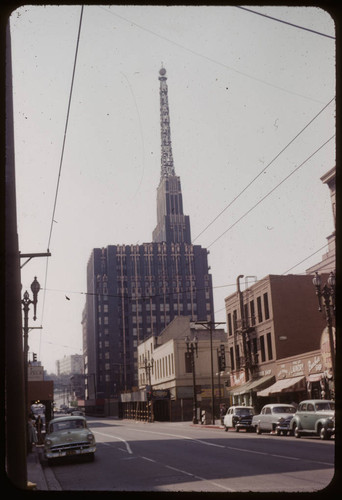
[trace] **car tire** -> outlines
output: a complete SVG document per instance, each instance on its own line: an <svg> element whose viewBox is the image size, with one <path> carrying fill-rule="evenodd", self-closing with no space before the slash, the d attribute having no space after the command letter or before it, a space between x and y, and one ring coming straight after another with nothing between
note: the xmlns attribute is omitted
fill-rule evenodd
<svg viewBox="0 0 342 500"><path fill-rule="evenodd" d="M239 432L239 427L237 427L235 428L236 432Z"/></svg>
<svg viewBox="0 0 342 500"><path fill-rule="evenodd" d="M297 425L295 425L294 428L294 435L296 438L300 438L301 436L301 434L299 430Z"/></svg>
<svg viewBox="0 0 342 500"><path fill-rule="evenodd" d="M282 430L281 432L280 429L277 429L276 431L276 435L279 436L282 434Z"/></svg>
<svg viewBox="0 0 342 500"><path fill-rule="evenodd" d="M321 426L318 431L318 432L320 439L325 440L329 439L330 437L330 432L329 434L324 426Z"/></svg>
<svg viewBox="0 0 342 500"><path fill-rule="evenodd" d="M229 431L228 430L228 428L225 424L224 427L225 432Z"/></svg>
<svg viewBox="0 0 342 500"><path fill-rule="evenodd" d="M257 424L256 428L256 432L259 436L262 432L260 426L260 424Z"/></svg>

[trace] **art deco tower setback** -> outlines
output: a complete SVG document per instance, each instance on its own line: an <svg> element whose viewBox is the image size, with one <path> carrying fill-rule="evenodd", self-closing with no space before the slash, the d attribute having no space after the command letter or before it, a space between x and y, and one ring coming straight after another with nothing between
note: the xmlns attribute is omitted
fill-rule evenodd
<svg viewBox="0 0 342 500"><path fill-rule="evenodd" d="M159 72L160 90L161 143L161 172L159 185L157 189L157 225L153 232L152 242L139 245L110 245L105 248L96 248L92 250L87 269L87 298L83 318L85 373L89 400L100 395L109 397L138 385L137 344L146 337L157 337L177 315L190 316L193 320L214 321L212 283L212 278L209 272L206 249L191 243L189 216L184 216L180 178L175 175L172 152L166 71L163 67Z"/></svg>
<svg viewBox="0 0 342 500"><path fill-rule="evenodd" d="M153 241L156 242L164 241L169 242L186 243L190 244L191 242L189 217L183 214L183 205L180 179L175 173L172 150L170 123L170 117L168 101L168 91L166 73L165 67L159 71L160 91L160 112L161 134L161 174L160 181L157 192L157 225L153 233Z"/></svg>

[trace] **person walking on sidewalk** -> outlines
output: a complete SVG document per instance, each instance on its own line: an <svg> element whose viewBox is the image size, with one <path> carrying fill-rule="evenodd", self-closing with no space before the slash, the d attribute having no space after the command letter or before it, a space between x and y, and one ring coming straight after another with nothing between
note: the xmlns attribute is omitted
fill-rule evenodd
<svg viewBox="0 0 342 500"><path fill-rule="evenodd" d="M40 415L39 414L36 420L36 427L38 443L40 446L42 443L42 433L43 423Z"/></svg>
<svg viewBox="0 0 342 500"><path fill-rule="evenodd" d="M30 447L29 451L32 451L32 445L35 445L38 441L37 434L34 421L32 414L30 414L28 420L28 437L29 447Z"/></svg>

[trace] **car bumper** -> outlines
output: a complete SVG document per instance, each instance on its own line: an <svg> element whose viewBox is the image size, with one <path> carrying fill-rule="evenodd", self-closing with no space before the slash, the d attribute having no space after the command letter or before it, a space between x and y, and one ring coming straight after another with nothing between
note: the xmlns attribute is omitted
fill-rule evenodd
<svg viewBox="0 0 342 500"><path fill-rule="evenodd" d="M91 446L89 447L81 449L52 450L54 451L49 450L45 450L44 452L45 458L49 459L63 457L69 456L73 456L96 453L95 452L96 450L96 446Z"/></svg>
<svg viewBox="0 0 342 500"><path fill-rule="evenodd" d="M243 429L254 430L255 427L250 423L251 424L240 423L236 423L235 426L236 428Z"/></svg>

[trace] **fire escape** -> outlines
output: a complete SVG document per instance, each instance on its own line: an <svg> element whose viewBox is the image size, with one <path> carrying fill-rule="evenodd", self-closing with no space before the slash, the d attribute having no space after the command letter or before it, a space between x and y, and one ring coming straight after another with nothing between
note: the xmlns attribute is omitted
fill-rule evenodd
<svg viewBox="0 0 342 500"><path fill-rule="evenodd" d="M240 279L244 275L239 275L237 279L237 290L239 301L240 319L234 317L234 326L235 346L242 346L242 355L239 348L239 356L236 357L236 369L244 370L246 382L251 380L257 377L258 361L258 349L259 351L258 339L256 333L254 316L248 316L248 304L244 304L243 294L240 288Z"/></svg>

